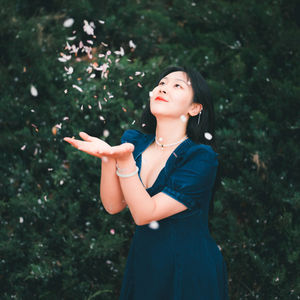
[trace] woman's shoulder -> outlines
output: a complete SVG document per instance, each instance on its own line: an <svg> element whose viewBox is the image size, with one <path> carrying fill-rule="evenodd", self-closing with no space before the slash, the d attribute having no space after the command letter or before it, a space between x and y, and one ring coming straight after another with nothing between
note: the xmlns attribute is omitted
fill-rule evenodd
<svg viewBox="0 0 300 300"><path fill-rule="evenodd" d="M210 145L202 144L198 144L189 139L189 145L188 150L187 148L184 154L184 155L188 160L199 161L199 160L204 161L216 162L219 154L216 152L214 150Z"/></svg>
<svg viewBox="0 0 300 300"><path fill-rule="evenodd" d="M121 142L124 143L128 142L129 143L135 142L141 138L146 136L145 134L137 130L133 129L127 129L123 134L121 138Z"/></svg>

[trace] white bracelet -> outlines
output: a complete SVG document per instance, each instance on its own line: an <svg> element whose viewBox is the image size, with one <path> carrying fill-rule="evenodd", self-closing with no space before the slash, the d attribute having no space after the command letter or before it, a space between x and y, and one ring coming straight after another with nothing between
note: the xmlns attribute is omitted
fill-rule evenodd
<svg viewBox="0 0 300 300"><path fill-rule="evenodd" d="M117 169L116 173L119 177L126 178L131 177L137 174L139 170L139 169L136 165L136 170L134 172L127 174L123 174L119 173L119 170Z"/></svg>
<svg viewBox="0 0 300 300"><path fill-rule="evenodd" d="M131 168L120 168L117 163L116 166L117 170L122 172L123 174L123 170L125 172L126 171L130 169Z"/></svg>

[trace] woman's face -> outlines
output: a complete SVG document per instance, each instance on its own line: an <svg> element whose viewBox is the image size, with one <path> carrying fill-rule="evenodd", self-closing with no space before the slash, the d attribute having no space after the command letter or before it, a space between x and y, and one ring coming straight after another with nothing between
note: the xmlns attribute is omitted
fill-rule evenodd
<svg viewBox="0 0 300 300"><path fill-rule="evenodd" d="M193 97L194 95L191 83L188 78L186 73L179 71L170 73L163 78L162 78L159 83L153 90L150 97L150 109L152 114L156 117L163 117L161 116L172 118L188 118L190 114L193 105Z"/></svg>

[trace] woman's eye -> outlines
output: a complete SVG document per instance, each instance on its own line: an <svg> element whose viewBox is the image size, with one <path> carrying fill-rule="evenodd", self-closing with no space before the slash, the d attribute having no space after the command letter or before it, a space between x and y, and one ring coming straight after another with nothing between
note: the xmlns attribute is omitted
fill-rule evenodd
<svg viewBox="0 0 300 300"><path fill-rule="evenodd" d="M164 85L166 83L162 81L158 84L160 85Z"/></svg>
<svg viewBox="0 0 300 300"><path fill-rule="evenodd" d="M175 84L175 87L179 88L177 87L181 88L181 85L179 84Z"/></svg>

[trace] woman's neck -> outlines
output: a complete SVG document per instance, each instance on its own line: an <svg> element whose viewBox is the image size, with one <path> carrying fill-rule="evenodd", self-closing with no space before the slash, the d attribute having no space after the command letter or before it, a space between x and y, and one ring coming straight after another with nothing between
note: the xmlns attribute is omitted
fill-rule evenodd
<svg viewBox="0 0 300 300"><path fill-rule="evenodd" d="M157 119L156 133L156 137L157 141L161 144L170 144L175 143L183 139L186 135L186 130L187 122L182 121L181 119L177 120L167 119Z"/></svg>

